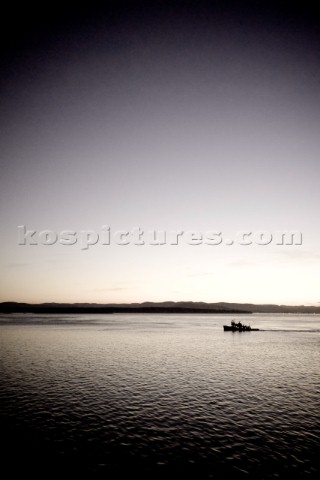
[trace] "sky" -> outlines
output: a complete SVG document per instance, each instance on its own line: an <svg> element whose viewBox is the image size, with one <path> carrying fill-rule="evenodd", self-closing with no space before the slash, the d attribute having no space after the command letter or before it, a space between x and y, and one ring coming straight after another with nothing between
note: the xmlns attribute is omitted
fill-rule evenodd
<svg viewBox="0 0 320 480"><path fill-rule="evenodd" d="M1 253L0 301L129 303L148 301L174 301L239 302L319 305L320 229L319 218L320 196L320 102L319 21L313 1L303 1L297 8L286 2L175 1L105 2L104 7L86 6L74 11L56 5L52 11L40 11L32 4L8 11L5 20L10 29L1 37L1 110L0 191ZM280 242L282 232L296 232L291 245ZM153 230L167 238L158 245L152 244Z"/></svg>

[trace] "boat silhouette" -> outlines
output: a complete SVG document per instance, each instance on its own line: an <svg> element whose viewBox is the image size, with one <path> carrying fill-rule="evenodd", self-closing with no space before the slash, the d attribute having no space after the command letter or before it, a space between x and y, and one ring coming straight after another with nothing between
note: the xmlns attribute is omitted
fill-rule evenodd
<svg viewBox="0 0 320 480"><path fill-rule="evenodd" d="M259 329L257 328L251 328L251 326L249 325L242 324L240 321L236 323L236 322L232 320L231 323L231 325L223 325L224 331L242 332L249 331L259 331Z"/></svg>

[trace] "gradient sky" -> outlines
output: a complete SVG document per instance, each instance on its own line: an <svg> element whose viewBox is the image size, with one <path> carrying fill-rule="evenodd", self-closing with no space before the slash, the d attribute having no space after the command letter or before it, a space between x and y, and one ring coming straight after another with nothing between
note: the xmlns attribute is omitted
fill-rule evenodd
<svg viewBox="0 0 320 480"><path fill-rule="evenodd" d="M8 12L7 22L12 30L2 39L1 74L1 258L0 301L52 302L130 302L179 300L298 304L319 304L320 230L319 218L320 196L320 100L319 23L314 8L316 2L304 1L298 10L282 1L281 8L270 2L214 2L130 2L107 2L103 9L89 8L74 12L61 9L47 13L31 10ZM219 231L224 238L233 239L238 231L301 231L303 236L302 245L179 245L145 246L95 245L83 251L79 245L18 245L18 225L39 231L90 230L100 232L103 225L109 225L112 232L121 229Z"/></svg>

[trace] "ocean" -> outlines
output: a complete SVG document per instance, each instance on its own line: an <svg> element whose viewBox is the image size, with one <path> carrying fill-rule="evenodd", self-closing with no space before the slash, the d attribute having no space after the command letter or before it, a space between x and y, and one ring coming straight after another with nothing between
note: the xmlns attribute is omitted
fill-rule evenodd
<svg viewBox="0 0 320 480"><path fill-rule="evenodd" d="M1 391L0 395L3 469L9 468L12 475L30 474L38 478L48 475L83 475L93 478L113 479L134 476L145 479L180 478L218 479L228 476L235 479L315 478L319 475L320 401L319 355L320 337L320 316L279 314L227 315L162 314L54 315L9 314L0 316ZM229 324L233 318L260 329L256 332L223 332L223 324Z"/></svg>

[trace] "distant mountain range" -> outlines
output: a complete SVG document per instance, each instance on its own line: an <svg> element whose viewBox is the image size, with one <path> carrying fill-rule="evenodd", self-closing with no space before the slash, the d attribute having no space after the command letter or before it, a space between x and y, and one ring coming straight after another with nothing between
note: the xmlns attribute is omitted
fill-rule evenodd
<svg viewBox="0 0 320 480"><path fill-rule="evenodd" d="M124 304L117 304L75 303L71 304L67 303L51 303L33 304L13 302L6 302L0 303L0 313L51 313L76 314L80 313L87 314L94 313L98 314L127 313L160 313L183 314L189 313L206 314L239 314L262 313L289 313L312 314L320 314L320 307L306 306L302 305L298 306L276 305L270 304L263 305L220 302L216 303L194 302L177 302L168 301L164 302L151 302Z"/></svg>

